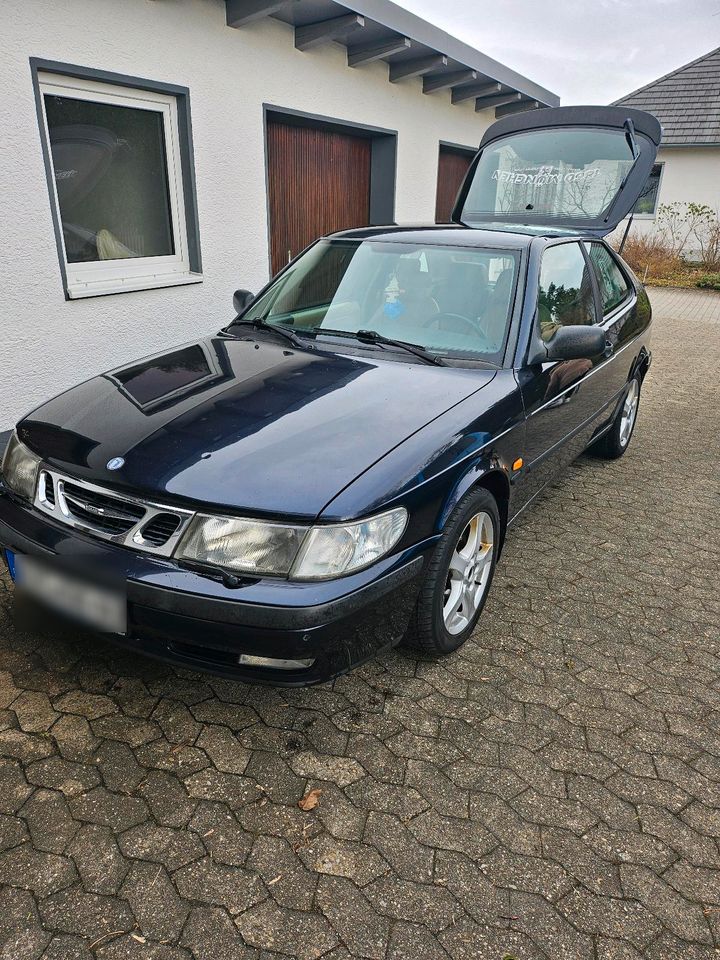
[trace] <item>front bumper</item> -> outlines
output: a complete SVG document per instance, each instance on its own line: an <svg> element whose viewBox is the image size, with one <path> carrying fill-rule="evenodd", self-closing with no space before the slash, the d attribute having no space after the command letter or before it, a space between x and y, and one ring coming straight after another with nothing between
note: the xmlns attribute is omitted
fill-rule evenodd
<svg viewBox="0 0 720 960"><path fill-rule="evenodd" d="M433 543L420 545L347 578L319 583L293 583L273 579L246 581L236 588L227 587L219 580L168 561L96 540L49 520L0 491L0 545L21 554L43 558L89 580L122 581L128 601L128 635L106 635L126 647L190 668L252 681L302 686L332 679L399 642L407 628L419 591L425 556ZM314 660L310 667L290 670L238 665L240 654L283 660Z"/></svg>

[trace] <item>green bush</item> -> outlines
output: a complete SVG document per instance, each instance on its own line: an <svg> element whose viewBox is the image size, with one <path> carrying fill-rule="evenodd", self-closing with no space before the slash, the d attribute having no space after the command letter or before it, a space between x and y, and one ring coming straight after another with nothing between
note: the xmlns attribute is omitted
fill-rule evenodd
<svg viewBox="0 0 720 960"><path fill-rule="evenodd" d="M696 287L705 288L717 290L720 290L720 273L712 273L701 276L696 282Z"/></svg>

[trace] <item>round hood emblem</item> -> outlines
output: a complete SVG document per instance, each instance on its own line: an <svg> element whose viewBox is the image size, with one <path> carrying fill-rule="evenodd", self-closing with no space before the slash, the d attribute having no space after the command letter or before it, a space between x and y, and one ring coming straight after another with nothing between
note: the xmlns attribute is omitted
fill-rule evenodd
<svg viewBox="0 0 720 960"><path fill-rule="evenodd" d="M113 471L117 470L123 467L125 463L124 458L120 457L114 457L107 462L106 467L108 470Z"/></svg>

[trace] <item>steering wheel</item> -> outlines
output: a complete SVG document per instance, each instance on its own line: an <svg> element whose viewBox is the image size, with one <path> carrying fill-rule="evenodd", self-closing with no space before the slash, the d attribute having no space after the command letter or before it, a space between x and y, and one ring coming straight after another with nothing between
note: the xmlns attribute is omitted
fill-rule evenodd
<svg viewBox="0 0 720 960"><path fill-rule="evenodd" d="M459 314L448 312L440 312L432 316L427 325L428 329L439 329L441 321L445 319L457 321L461 321L471 334L475 335L479 334L485 342L487 340L487 336L480 325L479 321L470 318Z"/></svg>

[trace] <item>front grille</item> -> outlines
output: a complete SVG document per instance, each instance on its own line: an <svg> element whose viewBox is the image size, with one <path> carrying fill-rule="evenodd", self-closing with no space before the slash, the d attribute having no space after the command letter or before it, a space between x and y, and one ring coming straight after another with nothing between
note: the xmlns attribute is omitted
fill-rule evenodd
<svg viewBox="0 0 720 960"><path fill-rule="evenodd" d="M181 518L175 514L165 513L160 513L141 528L141 535L143 540L157 546L164 545L176 531L181 522Z"/></svg>
<svg viewBox="0 0 720 960"><path fill-rule="evenodd" d="M126 533L145 517L146 510L140 506L125 500L87 489L67 481L63 486L63 498L70 514L77 520L94 528L114 536L120 534Z"/></svg>
<svg viewBox="0 0 720 960"><path fill-rule="evenodd" d="M41 469L34 506L60 523L80 529L86 534L140 551L167 557L171 556L180 538L194 515L192 511L158 504L135 496L117 493L89 482L68 477L47 468Z"/></svg>
<svg viewBox="0 0 720 960"><path fill-rule="evenodd" d="M44 493L46 502L52 507L54 507L56 503L55 489L54 482L51 476L47 475L47 478L45 482Z"/></svg>

